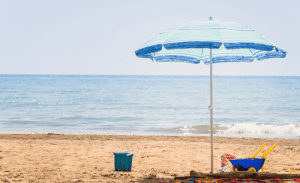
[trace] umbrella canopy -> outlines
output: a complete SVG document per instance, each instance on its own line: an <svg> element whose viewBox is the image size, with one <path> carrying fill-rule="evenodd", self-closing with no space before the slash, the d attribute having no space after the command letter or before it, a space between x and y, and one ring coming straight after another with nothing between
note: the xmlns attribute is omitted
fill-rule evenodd
<svg viewBox="0 0 300 183"><path fill-rule="evenodd" d="M273 43L261 34L250 28L242 24L231 22L205 21L207 22L195 22L171 27L150 40L139 49L135 51L136 56L143 58L149 58L158 62L184 62L196 64L200 63L201 59L205 64L210 64L210 99L211 99L209 107L210 112L211 130L211 171L213 174L213 128L212 77L212 63L233 62L252 62L255 58L259 61L271 58L283 58L286 56L286 52Z"/></svg>
<svg viewBox="0 0 300 183"><path fill-rule="evenodd" d="M154 59L159 62L177 62L200 63L201 59L206 64L210 64L210 53L209 49L217 49L213 51L212 60L213 63L226 62L251 62L255 58L259 61L270 58L283 58L286 56L286 52L277 46L261 34L250 28L244 25L233 22L226 22L209 21L205 22L194 22L173 27L166 30L150 40L135 52L138 57Z"/></svg>

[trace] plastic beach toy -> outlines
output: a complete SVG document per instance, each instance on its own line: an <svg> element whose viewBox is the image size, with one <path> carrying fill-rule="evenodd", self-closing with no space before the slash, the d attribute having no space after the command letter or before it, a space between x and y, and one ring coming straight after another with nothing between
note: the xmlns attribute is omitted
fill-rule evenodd
<svg viewBox="0 0 300 183"><path fill-rule="evenodd" d="M135 151L133 150L128 150L128 151L116 153L114 153L115 158L114 159L115 171L131 171L132 167L132 158Z"/></svg>
<svg viewBox="0 0 300 183"><path fill-rule="evenodd" d="M260 170L262 167L265 161L265 159L257 158L251 159L253 158L248 158L244 159L239 159L229 160L232 164L236 170L237 169L239 171L252 171L256 172Z"/></svg>
<svg viewBox="0 0 300 183"><path fill-rule="evenodd" d="M256 155L265 147L267 143L264 143L254 154L251 158L239 159L227 159L230 161L234 168L232 168L236 171L251 171L256 172L260 170L262 170L263 173L264 171L264 165L265 159L270 153L278 144L279 143L276 143L263 154L261 158L255 158ZM218 169L218 171L224 171L224 169ZM221 158L222 160L222 157Z"/></svg>

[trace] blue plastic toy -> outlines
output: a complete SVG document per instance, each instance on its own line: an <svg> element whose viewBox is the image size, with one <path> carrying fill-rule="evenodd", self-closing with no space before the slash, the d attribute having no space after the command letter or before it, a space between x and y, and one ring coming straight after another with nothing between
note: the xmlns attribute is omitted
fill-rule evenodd
<svg viewBox="0 0 300 183"><path fill-rule="evenodd" d="M235 159L229 160L234 167L237 171L254 171L256 172L260 170L264 164L265 160L266 159L257 158L251 159L253 158L248 158L244 159Z"/></svg>

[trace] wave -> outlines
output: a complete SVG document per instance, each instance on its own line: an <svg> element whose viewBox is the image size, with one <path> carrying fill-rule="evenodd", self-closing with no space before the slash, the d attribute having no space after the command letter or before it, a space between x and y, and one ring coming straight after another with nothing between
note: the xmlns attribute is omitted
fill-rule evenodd
<svg viewBox="0 0 300 183"><path fill-rule="evenodd" d="M269 136L273 137L300 136L300 126L298 125L291 124L287 125L271 125L267 124L247 123L237 123L233 125L226 124L222 124L218 125L224 130L219 131L218 134L235 134L235 135L239 134L248 135Z"/></svg>

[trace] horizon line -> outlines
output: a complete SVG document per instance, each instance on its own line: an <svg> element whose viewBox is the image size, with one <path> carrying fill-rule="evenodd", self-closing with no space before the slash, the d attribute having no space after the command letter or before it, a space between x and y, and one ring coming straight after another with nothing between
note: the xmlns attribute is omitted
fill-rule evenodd
<svg viewBox="0 0 300 183"><path fill-rule="evenodd" d="M35 75L54 76L211 76L209 75L166 75L150 75L132 74L128 75L130 74L0 74L1 75ZM300 77L300 75L212 75L215 76L239 76L246 77L244 76L255 77Z"/></svg>

